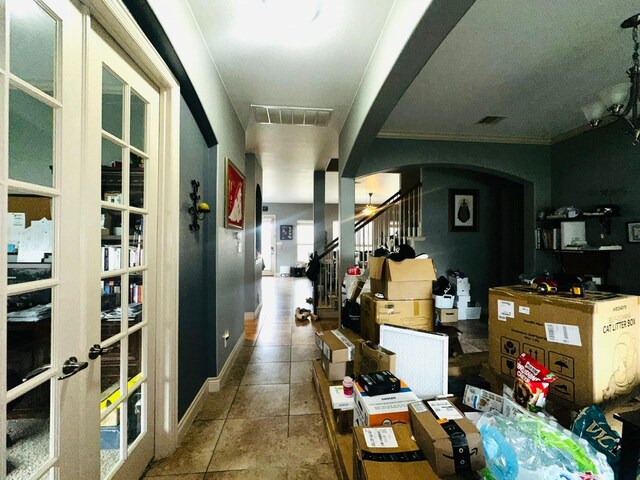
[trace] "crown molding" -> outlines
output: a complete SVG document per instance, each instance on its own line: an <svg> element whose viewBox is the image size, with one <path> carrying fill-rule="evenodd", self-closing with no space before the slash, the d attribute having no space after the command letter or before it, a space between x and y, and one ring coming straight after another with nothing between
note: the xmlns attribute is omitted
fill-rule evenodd
<svg viewBox="0 0 640 480"><path fill-rule="evenodd" d="M552 143L549 138L535 137L496 136L480 135L476 135L433 133L407 132L390 131L380 131L376 138L399 139L426 140L446 141L469 142L492 143L515 144L548 145Z"/></svg>

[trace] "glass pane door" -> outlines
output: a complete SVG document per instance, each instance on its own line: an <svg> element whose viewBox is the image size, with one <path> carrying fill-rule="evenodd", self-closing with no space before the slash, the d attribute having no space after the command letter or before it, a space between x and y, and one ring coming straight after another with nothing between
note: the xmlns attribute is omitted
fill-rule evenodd
<svg viewBox="0 0 640 480"><path fill-rule="evenodd" d="M64 359L81 353L79 339L65 335L70 330L72 303L76 304L83 294L70 286L77 272L70 259L77 256L79 221L72 205L78 204L78 190L60 178L62 169L79 170L81 154L78 141L68 141L67 131L77 133L80 127L79 93L74 101L72 93L81 91L81 83L77 76L69 75L69 65L80 63L81 49L66 49L74 36L81 35L81 16L70 4L57 0L0 0L0 86L2 93L0 104L0 204L4 217L0 230L4 243L0 255L0 262L6 273L0 281L0 355L5 359L0 376L0 478L17 479L61 478L64 470L62 438L76 438L78 425L63 422L63 403L76 410L79 406L68 391L82 384L81 376L60 380Z"/></svg>
<svg viewBox="0 0 640 480"><path fill-rule="evenodd" d="M93 77L100 80L96 89L101 95L96 101L101 108L99 124L92 133L100 161L95 166L100 178L100 197L91 200L99 202L101 207L99 215L100 237L93 256L98 263L100 274L94 281L100 292L93 330L100 341L99 348L100 396L95 400L100 410L99 440L101 465L100 478L105 479L121 473L134 456L150 460L153 450L153 405L152 401L154 304L155 294L155 257L153 240L156 236L155 184L157 176L158 93L103 37L97 26L93 41Z"/></svg>

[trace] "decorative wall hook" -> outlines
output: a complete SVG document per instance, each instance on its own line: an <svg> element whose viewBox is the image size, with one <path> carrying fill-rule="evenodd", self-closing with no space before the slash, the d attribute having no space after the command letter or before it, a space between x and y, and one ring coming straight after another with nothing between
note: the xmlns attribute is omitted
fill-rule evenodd
<svg viewBox="0 0 640 480"><path fill-rule="evenodd" d="M192 191L190 194L192 205L187 212L192 216L192 221L189 226L190 231L197 231L201 228L198 222L203 220L210 211L209 205L205 202L200 202L201 197L197 193L201 183L195 180L191 180Z"/></svg>

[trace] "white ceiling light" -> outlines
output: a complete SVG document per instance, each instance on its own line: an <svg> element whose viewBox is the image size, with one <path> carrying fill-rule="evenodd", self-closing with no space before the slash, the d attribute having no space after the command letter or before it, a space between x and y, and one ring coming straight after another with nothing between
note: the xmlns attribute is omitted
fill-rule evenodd
<svg viewBox="0 0 640 480"><path fill-rule="evenodd" d="M624 119L631 128L629 132L634 139L634 145L640 143L640 56L639 52L640 44L638 37L638 28L640 24L640 14L636 14L623 22L620 27L627 29L631 27L634 52L632 56L633 64L627 71L630 83L617 84L604 90L599 94L600 100L586 106L582 110L591 126L596 128L600 123L603 116L611 116Z"/></svg>
<svg viewBox="0 0 640 480"><path fill-rule="evenodd" d="M322 7L322 0L262 0L267 10L268 16L271 16L271 21L285 28L298 28L314 21L318 16Z"/></svg>

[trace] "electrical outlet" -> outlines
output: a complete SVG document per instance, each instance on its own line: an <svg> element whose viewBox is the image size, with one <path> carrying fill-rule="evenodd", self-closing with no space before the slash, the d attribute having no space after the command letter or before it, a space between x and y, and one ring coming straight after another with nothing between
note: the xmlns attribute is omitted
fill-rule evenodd
<svg viewBox="0 0 640 480"><path fill-rule="evenodd" d="M228 330L226 330L223 335L224 346L226 349L228 342L228 340L230 336L230 334Z"/></svg>

